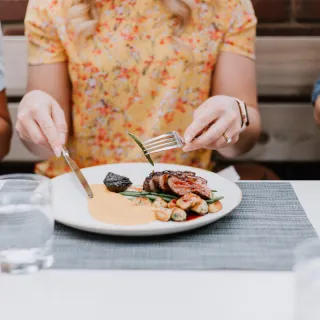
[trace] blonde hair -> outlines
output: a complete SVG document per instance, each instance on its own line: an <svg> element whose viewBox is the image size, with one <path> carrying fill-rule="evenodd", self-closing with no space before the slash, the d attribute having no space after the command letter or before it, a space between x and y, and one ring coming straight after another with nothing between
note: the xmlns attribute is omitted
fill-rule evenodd
<svg viewBox="0 0 320 320"><path fill-rule="evenodd" d="M68 2L69 8L68 15L67 17L69 26L73 28L76 41L83 40L93 35L95 31L98 24L99 20L98 10L96 4L96 0L65 0L65 2ZM188 5L187 0L161 0L177 21L176 28L174 31L174 36L178 36L183 30L189 22L191 15L191 7Z"/></svg>

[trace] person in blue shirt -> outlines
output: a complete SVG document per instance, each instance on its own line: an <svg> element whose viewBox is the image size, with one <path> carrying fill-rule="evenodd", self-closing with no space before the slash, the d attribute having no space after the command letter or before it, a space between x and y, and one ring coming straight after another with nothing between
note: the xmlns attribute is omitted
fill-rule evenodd
<svg viewBox="0 0 320 320"><path fill-rule="evenodd" d="M314 116L316 121L320 126L320 77L319 79L316 83L314 87L313 93L312 96L312 103L314 107Z"/></svg>
<svg viewBox="0 0 320 320"><path fill-rule="evenodd" d="M9 152L12 129L10 118L7 105L5 90L4 75L3 59L2 50L2 40L1 23L0 25L0 161Z"/></svg>

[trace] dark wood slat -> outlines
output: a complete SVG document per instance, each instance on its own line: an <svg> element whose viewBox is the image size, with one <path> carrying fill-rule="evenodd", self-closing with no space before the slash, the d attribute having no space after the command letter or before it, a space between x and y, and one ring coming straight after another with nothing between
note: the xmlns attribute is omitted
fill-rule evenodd
<svg viewBox="0 0 320 320"><path fill-rule="evenodd" d="M4 22L9 21L23 21L24 19L27 6L28 2L27 0L0 0L0 20Z"/></svg>

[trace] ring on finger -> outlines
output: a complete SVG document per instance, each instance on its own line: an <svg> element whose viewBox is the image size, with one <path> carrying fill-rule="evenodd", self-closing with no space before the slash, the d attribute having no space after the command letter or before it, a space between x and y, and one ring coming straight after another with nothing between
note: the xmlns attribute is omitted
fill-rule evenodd
<svg viewBox="0 0 320 320"><path fill-rule="evenodd" d="M232 142L232 138L228 137L225 132L224 134L223 132L223 136L225 139L227 144L230 144Z"/></svg>

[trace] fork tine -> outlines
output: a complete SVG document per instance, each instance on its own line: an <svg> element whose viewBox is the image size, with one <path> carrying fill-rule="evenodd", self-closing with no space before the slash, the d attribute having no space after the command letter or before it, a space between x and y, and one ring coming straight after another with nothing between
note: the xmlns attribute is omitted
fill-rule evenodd
<svg viewBox="0 0 320 320"><path fill-rule="evenodd" d="M169 142L156 145L151 147L145 148L145 150L148 154L148 152L153 152L153 151L158 149L162 147L170 146L177 147L178 145L176 141L171 141L173 142Z"/></svg>
<svg viewBox="0 0 320 320"><path fill-rule="evenodd" d="M151 142L156 141L160 139L167 138L174 138L174 135L170 132L165 134L164 134L154 138L143 142L143 145L147 144Z"/></svg>
<svg viewBox="0 0 320 320"><path fill-rule="evenodd" d="M184 144L184 140L178 132L174 131L172 133L177 141L181 144Z"/></svg>
<svg viewBox="0 0 320 320"><path fill-rule="evenodd" d="M149 155L156 153L168 150L173 149L177 147L177 145L171 145L173 146L169 146L161 149L157 149L146 153L144 154Z"/></svg>
<svg viewBox="0 0 320 320"><path fill-rule="evenodd" d="M170 138L168 139L164 139L156 141L149 143L145 143L143 144L145 148L148 148L156 145L161 143L170 142L176 142L176 139L174 138Z"/></svg>

